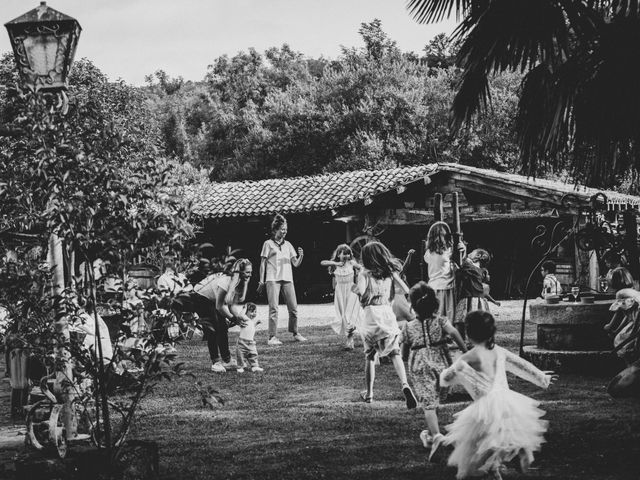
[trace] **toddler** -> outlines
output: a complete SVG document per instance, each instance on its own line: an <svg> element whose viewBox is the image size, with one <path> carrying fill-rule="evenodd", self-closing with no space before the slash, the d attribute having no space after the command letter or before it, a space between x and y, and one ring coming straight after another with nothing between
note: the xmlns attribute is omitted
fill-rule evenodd
<svg viewBox="0 0 640 480"><path fill-rule="evenodd" d="M258 359L258 354L255 340L254 339L256 329L256 325L261 321L256 320L257 312L257 306L253 303L247 303L245 306L245 313L249 320L242 326L237 341L236 347L237 373L243 373L246 365L253 372L261 372L264 370L259 366Z"/></svg>

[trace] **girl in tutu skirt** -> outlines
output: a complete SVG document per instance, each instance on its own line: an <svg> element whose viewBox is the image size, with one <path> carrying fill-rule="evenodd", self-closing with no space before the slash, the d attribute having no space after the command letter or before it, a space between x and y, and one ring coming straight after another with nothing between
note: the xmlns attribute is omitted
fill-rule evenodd
<svg viewBox="0 0 640 480"><path fill-rule="evenodd" d="M362 311L357 294L352 291L355 281L357 273L360 269L359 265L353 258L353 254L351 248L346 244L342 244L337 247L332 256L331 260L322 260L320 265L329 267L329 273L334 276L334 303L336 316L334 321L330 324L335 333L339 335L345 339L345 349L350 350L354 350L354 334L358 326Z"/></svg>
<svg viewBox="0 0 640 480"><path fill-rule="evenodd" d="M539 451L544 440L543 436L547 428L547 421L540 419L545 413L538 408L539 402L509 389L506 372L510 372L543 388L547 388L558 377L550 372L539 371L535 366L512 353L494 344L495 320L488 311L475 311L468 314L465 320L468 337L474 346L470 351L462 355L453 365L442 372L440 376L441 386L461 384L473 398L473 403L455 416L454 422L447 427L448 432L442 443L454 445L454 449L448 460L448 465L458 467L457 478L486 475L495 480L501 479L500 466L518 456L522 470L526 470L533 459L533 452ZM433 451L438 446L434 440Z"/></svg>

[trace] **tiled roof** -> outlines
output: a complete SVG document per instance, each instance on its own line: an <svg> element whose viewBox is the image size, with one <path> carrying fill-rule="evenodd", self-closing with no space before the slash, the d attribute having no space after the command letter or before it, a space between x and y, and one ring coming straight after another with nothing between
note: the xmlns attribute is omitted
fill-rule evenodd
<svg viewBox="0 0 640 480"><path fill-rule="evenodd" d="M186 187L186 197L193 202L192 211L197 215L210 218L262 216L278 212L284 214L320 211L334 209L360 201L443 172L450 172L468 176L471 182L474 176L494 181L503 186L511 185L524 187L544 193L571 194L585 202L599 190L551 180L534 179L519 175L449 163L441 163L381 170L364 170L322 175L253 181L214 183L204 187ZM640 205L640 198L603 190L610 204L625 204Z"/></svg>
<svg viewBox="0 0 640 480"><path fill-rule="evenodd" d="M312 176L251 181L214 183L204 189L197 187L187 189L187 196L193 203L193 213L205 217L231 217L268 215L277 212L284 214L329 210L365 199L421 179L435 171L437 164L424 165L383 170L363 170Z"/></svg>

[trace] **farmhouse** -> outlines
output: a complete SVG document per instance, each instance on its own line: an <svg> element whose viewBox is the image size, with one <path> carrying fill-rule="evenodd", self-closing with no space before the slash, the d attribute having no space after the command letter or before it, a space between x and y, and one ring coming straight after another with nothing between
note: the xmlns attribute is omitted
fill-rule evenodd
<svg viewBox="0 0 640 480"><path fill-rule="evenodd" d="M434 220L434 196L439 193L443 199L443 219L451 224L453 195L457 193L462 231L469 248L483 247L492 253L492 294L499 298L521 297L527 276L551 243L563 236L559 226L552 240L553 227L560 222L567 228L605 220L614 225L622 224L623 212L634 221L640 207L640 198L551 180L540 179L449 163L440 163L383 170L357 171L294 178L218 183L186 190L193 203L193 211L202 221L202 241L213 242L220 250L231 247L258 264L261 244L268 235L271 216L277 212L287 216L289 223L288 240L305 249L305 260L295 274L299 300L315 301L330 298L331 280L320 261L329 257L339 243L350 243L357 252L366 241L374 237L385 243L399 257L403 259L409 249L415 249L418 254L408 270L409 281L414 282L424 277L425 268L421 261L427 229ZM600 268L595 251L584 250L592 239L574 235L553 254L561 281L566 284L576 283L596 289Z"/></svg>

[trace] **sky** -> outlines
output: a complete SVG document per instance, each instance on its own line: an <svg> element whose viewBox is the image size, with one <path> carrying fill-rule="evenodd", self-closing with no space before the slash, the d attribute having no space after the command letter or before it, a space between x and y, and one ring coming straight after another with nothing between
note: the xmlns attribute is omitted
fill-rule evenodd
<svg viewBox="0 0 640 480"><path fill-rule="evenodd" d="M306 56L335 58L340 54L340 46L362 46L358 31L360 24L378 18L382 21L382 29L397 43L401 50L420 52L430 39L440 33L451 33L455 27L454 19L433 25L418 25L406 11L406 0L48 0L47 5L78 20L83 28L75 58L87 57L112 80L120 78L133 85L143 85L145 76L161 68L173 77L181 76L188 80L202 81L210 64L219 56L225 54L232 56L253 46L261 52L268 48L286 43ZM0 0L0 13L3 24L38 6L39 0ZM11 48L6 32L0 36L0 52L8 52Z"/></svg>

